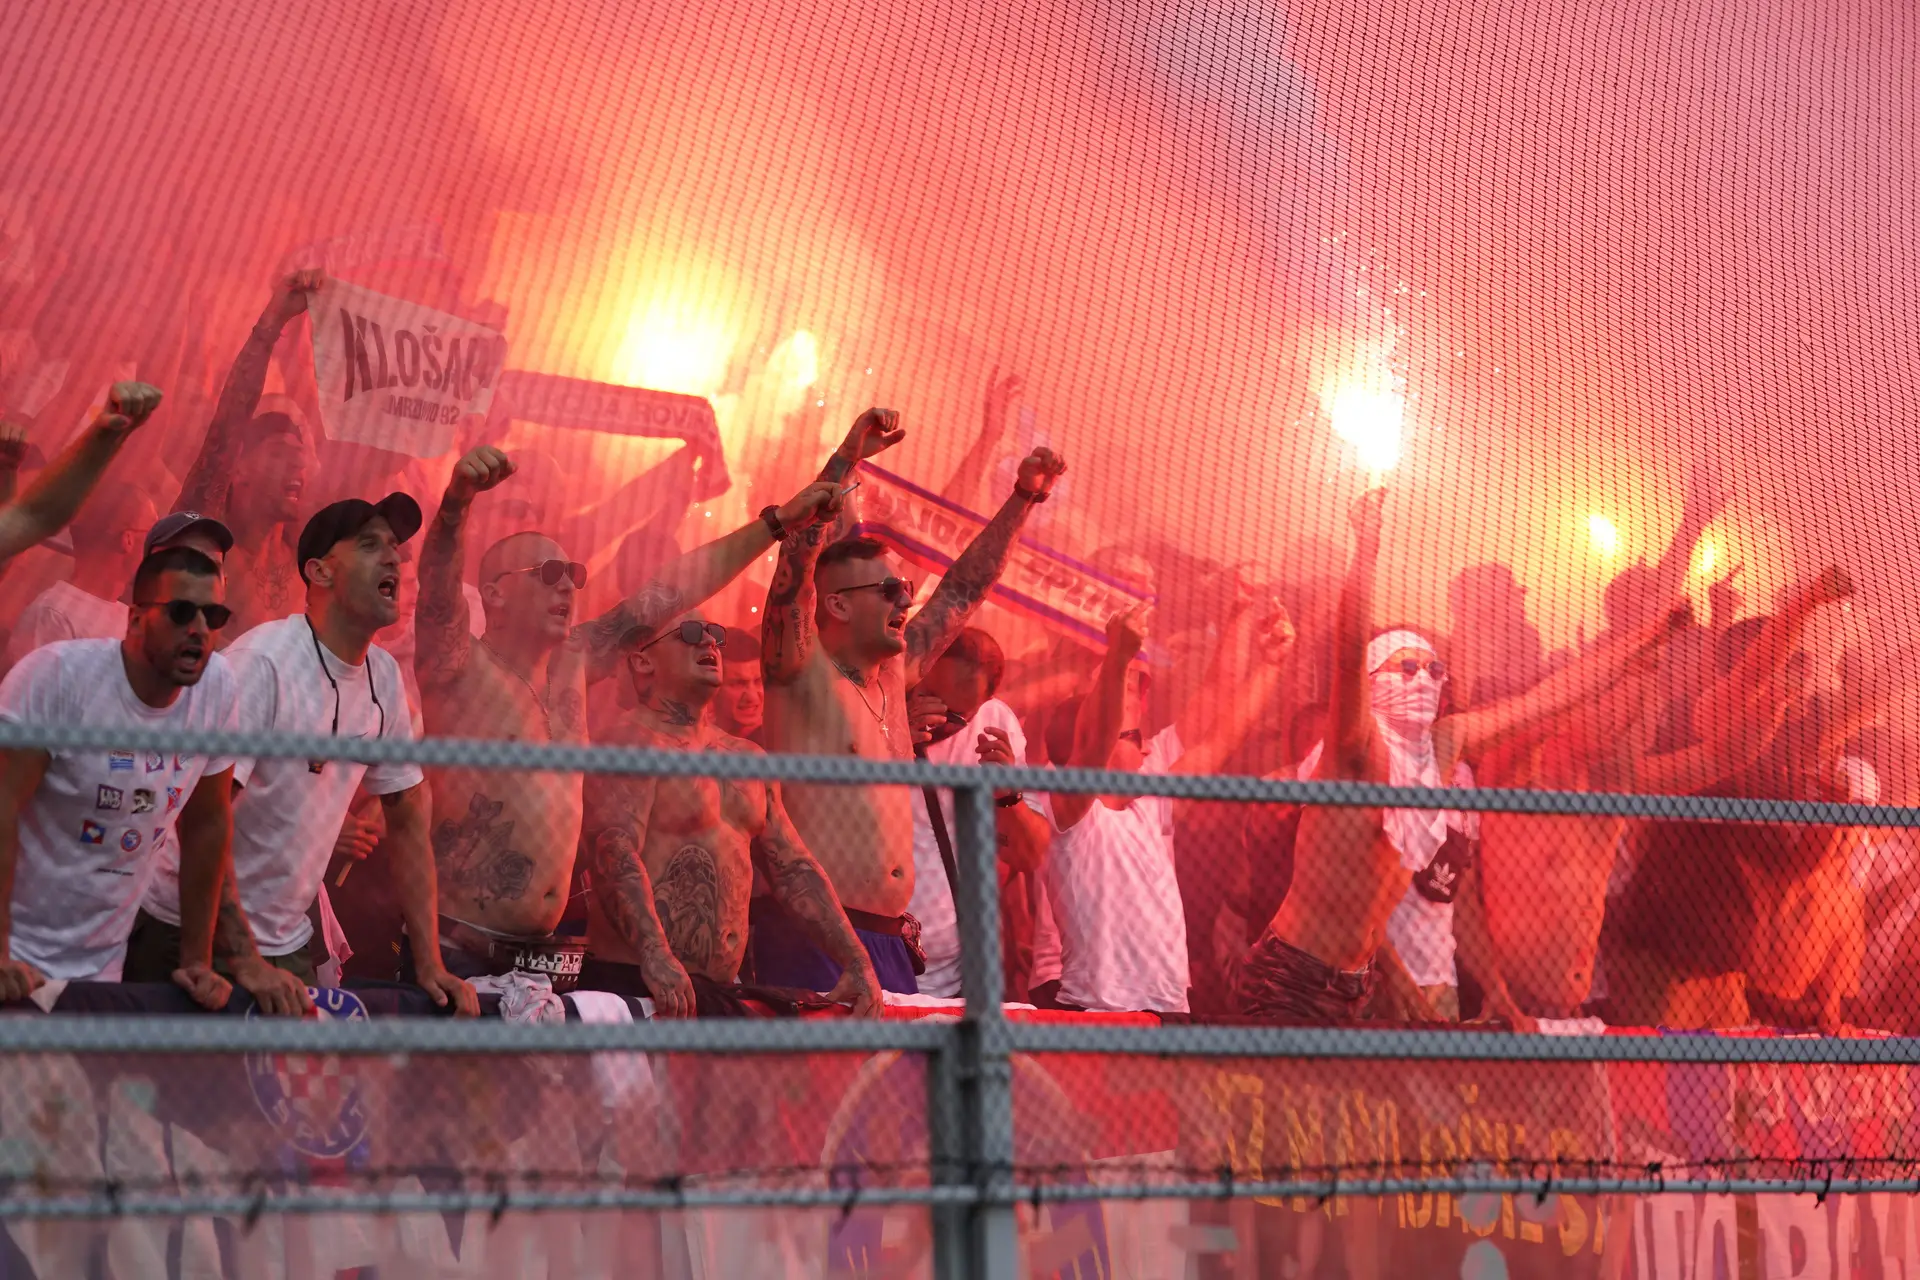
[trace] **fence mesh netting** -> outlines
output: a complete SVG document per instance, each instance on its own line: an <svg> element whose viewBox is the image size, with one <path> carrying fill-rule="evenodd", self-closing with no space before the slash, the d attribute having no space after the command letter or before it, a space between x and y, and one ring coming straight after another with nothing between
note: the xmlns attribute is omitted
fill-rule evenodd
<svg viewBox="0 0 1920 1280"><path fill-rule="evenodd" d="M1006 789L994 808L1006 998L1039 1025L1479 1026L1547 1033L1865 1037L1919 1033L1920 575L1912 573L1920 19L1909 5L1454 3L618 3L614 0L6 1L0 9L0 708L7 726L553 742L1376 783L1790 802L1753 820L1286 805ZM13 749L0 779L0 1000L24 1016L320 1006L337 1017L425 1015L470 993L504 1017L956 1015L966 948L954 902L971 816L934 788L230 758L142 750ZM1033 1274L1112 1275L1905 1274L1920 1266L1920 1224L1903 1191L1822 1198L1552 1191L1553 1178L1914 1179L1916 1077L1905 1067L1032 1054L1015 1057L1016 1179L1025 1187L1300 1181L1301 1192L1225 1202L1037 1198L1021 1212ZM847 1204L617 1216L542 1257L584 1275L631 1247L674 1274L922 1273L933 1238L925 1204L860 1205L862 1190L930 1185L924 1057L804 1051L786 1055L413 1056L15 1054L0 1096L0 1274L279 1274L286 1262L524 1269L538 1229L482 1259L433 1214L262 1243L253 1208L136 1228L54 1218L54 1200L186 1190L259 1201L301 1190L830 1188ZM1412 1179L1388 1196L1315 1198L1319 1181ZM1537 1179L1537 1192L1459 1190L1474 1177Z"/></svg>

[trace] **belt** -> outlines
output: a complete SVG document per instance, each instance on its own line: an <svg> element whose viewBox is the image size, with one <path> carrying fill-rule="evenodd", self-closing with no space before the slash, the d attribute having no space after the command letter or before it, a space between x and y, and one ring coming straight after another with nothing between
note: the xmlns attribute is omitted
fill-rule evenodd
<svg viewBox="0 0 1920 1280"><path fill-rule="evenodd" d="M908 916L882 916L850 908L843 908L845 916L853 927L867 932L903 938L907 929Z"/></svg>
<svg viewBox="0 0 1920 1280"><path fill-rule="evenodd" d="M500 974L514 970L549 976L555 991L570 991L577 981L586 947L585 940L559 938L552 934L528 938L499 937L454 918L441 915L438 920L440 941L485 962L491 973Z"/></svg>

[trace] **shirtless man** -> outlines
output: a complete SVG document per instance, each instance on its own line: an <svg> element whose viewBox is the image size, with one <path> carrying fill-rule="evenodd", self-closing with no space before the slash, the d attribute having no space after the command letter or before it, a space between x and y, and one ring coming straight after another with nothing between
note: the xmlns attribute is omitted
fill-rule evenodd
<svg viewBox="0 0 1920 1280"><path fill-rule="evenodd" d="M1066 463L1040 448L1021 462L1015 487L998 512L950 568L935 593L909 623L914 587L902 578L882 543L854 538L824 549L822 527L784 539L763 622L763 673L767 692L763 740L770 751L907 760L914 754L906 690L919 682L976 610L1002 570L1031 506L1046 499ZM915 992L906 911L915 889L910 788L788 785L784 795L796 829L825 867L887 990ZM838 979L838 966L816 949L772 903L755 903L752 944L756 981L823 990ZM893 410L870 409L859 418L820 475L825 482L842 484L856 463L898 443L905 435Z"/></svg>
<svg viewBox="0 0 1920 1280"><path fill-rule="evenodd" d="M296 564L296 544L311 451L300 424L285 412L256 413L276 343L284 327L307 309L310 295L324 285L324 275L316 270L293 273L282 281L231 367L200 450L170 510L199 512L225 523L234 539L224 559L232 621L219 637L223 646L260 623L290 616L304 607L305 589Z"/></svg>
<svg viewBox="0 0 1920 1280"><path fill-rule="evenodd" d="M587 742L587 685L611 674L626 639L706 600L772 547L776 523L791 531L805 531L837 509L837 489L818 483L743 528L676 559L633 596L592 621L574 624L575 593L585 581L585 569L552 539L532 532L509 535L489 548L480 560L480 593L487 623L485 639L472 638L463 587L464 528L475 497L504 483L515 467L501 450L481 445L461 459L425 536L419 563L415 667L430 735L573 743ZM446 769L431 772L442 955L455 976L469 977L521 967L570 977L581 948L555 943L550 936L564 913L582 819L582 783L579 775Z"/></svg>
<svg viewBox="0 0 1920 1280"><path fill-rule="evenodd" d="M777 785L755 781L592 775L585 784L585 837L594 887L589 897L590 957L583 963L581 986L653 998L662 1016L690 1016L696 1011L696 986L733 983L746 953L749 897L757 867L777 901L844 971L828 1000L853 1003L855 1016L877 1016L882 1000L872 966L819 863L800 841L786 815ZM711 707L720 689L726 628L691 610L639 639L626 658L639 704L611 740L671 750L757 755L761 749L714 726Z"/></svg>
<svg viewBox="0 0 1920 1280"><path fill-rule="evenodd" d="M1387 831L1383 810L1313 805L1302 809L1291 890L1243 965L1236 997L1242 1013L1326 1022L1359 1019L1368 1008L1378 964L1390 967L1406 1006L1418 1017L1424 1008L1387 940L1386 926L1414 880ZM1357 499L1350 514L1356 542L1336 621L1331 715L1328 736L1313 778L1395 782L1391 745L1376 716L1377 693L1402 703L1417 686L1430 685L1429 704L1437 708L1439 691L1431 649L1402 646L1369 663L1373 639L1370 616L1385 490L1375 489ZM1434 762L1438 778L1451 778L1457 763L1615 684L1631 661L1659 647L1683 610L1631 635L1611 640L1522 696L1430 721ZM1463 936L1463 958L1471 971L1477 958ZM1477 882L1461 886L1477 894Z"/></svg>

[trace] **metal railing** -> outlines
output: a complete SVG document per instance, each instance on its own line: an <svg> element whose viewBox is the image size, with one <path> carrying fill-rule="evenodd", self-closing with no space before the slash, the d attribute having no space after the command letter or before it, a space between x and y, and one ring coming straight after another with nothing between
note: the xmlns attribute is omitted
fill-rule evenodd
<svg viewBox="0 0 1920 1280"><path fill-rule="evenodd" d="M1634 1177L1470 1171L1428 1177L1349 1176L1333 1171L1276 1179L1149 1180L1101 1184L1022 1181L1015 1160L1011 1055L1025 1053L1379 1060L1714 1063L1905 1064L1920 1062L1920 1038L1808 1039L1550 1036L1429 1030L1192 1026L1140 1027L1013 1024L1004 1016L994 799L996 789L1167 797L1196 800L1900 828L1920 827L1920 809L1829 803L1596 793L1398 788L1372 783L1151 775L1082 769L954 766L817 756L717 755L631 748L445 739L408 741L138 731L0 724L0 748L160 751L239 757L415 763L476 769L691 776L838 785L934 786L954 791L965 1012L959 1019L897 1022L803 1021L690 1021L550 1026L402 1019L329 1023L201 1018L66 1017L0 1019L0 1053L241 1053L436 1054L901 1052L926 1056L931 1185L922 1187L599 1188L253 1194L107 1192L17 1201L0 1196L0 1218L151 1214L629 1208L926 1204L933 1214L938 1273L944 1280L1016 1274L1015 1205L1025 1202L1163 1197L1391 1195L1405 1192L1572 1193L1920 1191L1920 1169L1872 1178L1853 1177L1856 1161L1813 1162L1773 1177L1663 1177L1656 1166Z"/></svg>

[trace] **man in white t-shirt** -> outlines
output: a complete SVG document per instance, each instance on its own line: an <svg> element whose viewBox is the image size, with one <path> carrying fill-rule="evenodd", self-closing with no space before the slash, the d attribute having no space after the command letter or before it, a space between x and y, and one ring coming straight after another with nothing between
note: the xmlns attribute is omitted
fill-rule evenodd
<svg viewBox="0 0 1920 1280"><path fill-rule="evenodd" d="M241 689L240 725L244 731L353 739L413 739L411 710L398 664L372 637L398 619L399 547L422 526L421 510L410 496L395 492L376 504L355 498L329 505L310 518L298 541L299 570L306 585L306 612L255 626L226 649ZM339 831L359 786L382 800L397 892L410 938L428 940L416 962L416 980L437 1003L470 1015L479 1011L473 989L438 963L435 869L428 844L429 804L418 765L266 759L236 761L233 857L239 895L257 946L269 963L313 984L324 957L311 920ZM181 924L180 880L164 866L147 895L130 952L143 956L164 954Z"/></svg>
<svg viewBox="0 0 1920 1280"><path fill-rule="evenodd" d="M1055 795L1047 797L1055 836L1043 872L1046 901L1061 942L1059 1007L1111 1011L1189 1012L1189 961L1183 905L1175 875L1172 800L1162 797ZM1138 727L1145 699L1145 669L1135 663L1148 635L1150 607L1116 615L1108 626L1108 648L1091 693L1057 707L1048 724L1049 758L1077 766L1153 774L1218 773L1272 699L1282 662L1295 642L1291 622L1275 602L1257 611L1244 584L1201 688L1190 697L1174 723L1147 740Z"/></svg>
<svg viewBox="0 0 1920 1280"><path fill-rule="evenodd" d="M0 1001L22 999L48 979L118 981L132 919L162 857L177 858L183 881L183 933L170 977L206 1008L222 1009L232 989L210 966L230 832L231 761L169 752L28 750L0 754L0 920ZM134 577L133 611L123 640L85 639L55 643L33 652L0 683L0 719L23 725L112 726L180 732L232 731L238 723L238 690L231 669L214 651L214 636L228 618L219 568L197 552L178 547L146 559Z"/></svg>
<svg viewBox="0 0 1920 1280"><path fill-rule="evenodd" d="M1026 740L1014 710L993 696L1005 674L1005 655L990 634L976 627L962 630L910 696L918 752L923 712L931 710L946 722L944 730L935 729L921 756L932 763L1026 765ZM915 886L908 912L918 921L926 968L917 983L920 994L950 998L962 995L959 938L955 905L942 838L950 850L957 850L957 830L952 792L938 791L941 825L936 833L923 787L912 797ZM1039 802L1016 793L997 796L996 822L1003 886L1009 876L1037 872L1051 835ZM1021 999L1025 993L1009 991L1008 998Z"/></svg>

